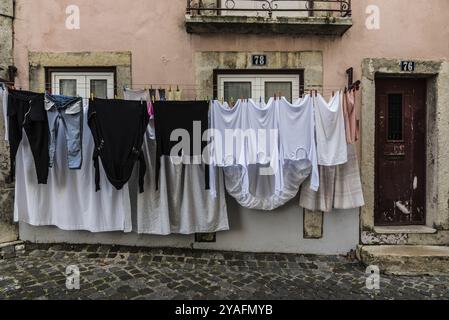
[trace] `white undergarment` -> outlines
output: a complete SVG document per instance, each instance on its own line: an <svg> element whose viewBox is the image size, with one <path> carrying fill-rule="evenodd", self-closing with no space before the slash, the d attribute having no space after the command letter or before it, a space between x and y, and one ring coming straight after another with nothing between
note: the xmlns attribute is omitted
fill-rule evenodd
<svg viewBox="0 0 449 320"><path fill-rule="evenodd" d="M211 193L215 193L214 179L216 167L222 168L228 193L237 200L239 204L246 208L264 210L273 210L283 205L296 196L302 183L312 172L312 183L311 188L318 189L319 181L314 136L314 122L312 102L309 95L302 100L292 105L285 99L276 100L272 99L267 103L257 103L252 100L243 101L239 100L231 110L228 105L213 101L211 109L211 128L220 133L221 137L226 137L226 130L239 129L246 133L248 129L255 129L260 131L245 135L245 139L239 144L235 143L234 153L229 152L230 148L224 148L214 136L211 145ZM264 134L268 139L259 140Z"/></svg>

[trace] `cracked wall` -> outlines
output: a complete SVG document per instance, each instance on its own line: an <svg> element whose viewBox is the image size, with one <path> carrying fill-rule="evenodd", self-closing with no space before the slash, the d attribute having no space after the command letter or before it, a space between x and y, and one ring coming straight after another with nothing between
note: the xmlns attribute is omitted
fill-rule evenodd
<svg viewBox="0 0 449 320"><path fill-rule="evenodd" d="M5 130L3 116L0 121L0 243L17 240L18 234L17 228L13 223L13 206L14 186L6 182L9 174L9 148L3 137ZM14 8L12 0L2 0L0 3L0 12L3 16L0 16L0 78L9 79L7 74L8 66L13 65L13 24Z"/></svg>

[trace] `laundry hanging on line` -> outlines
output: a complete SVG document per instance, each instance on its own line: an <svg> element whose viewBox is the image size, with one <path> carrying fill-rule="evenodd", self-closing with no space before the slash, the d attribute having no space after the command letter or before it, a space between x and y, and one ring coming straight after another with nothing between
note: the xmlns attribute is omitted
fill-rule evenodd
<svg viewBox="0 0 449 320"><path fill-rule="evenodd" d="M100 190L99 158L101 160L109 181L119 190L127 183L131 176L134 167L137 161L139 162L139 191L143 192L143 182L146 169L142 148L144 135L149 122L149 118L146 103L137 101L115 100L98 99L94 98L89 105L88 124L94 138L96 148L93 155L95 171L96 192Z"/></svg>
<svg viewBox="0 0 449 320"><path fill-rule="evenodd" d="M234 107L214 101L211 110L211 129L216 130L215 135L212 139L212 167L222 168L224 173L228 193L234 197L241 206L252 209L273 210L285 204L296 196L302 183L308 176L312 175L313 184L311 188L318 191L319 179L314 137L314 125L312 101L311 96L307 95L303 99L291 105L285 98L277 99L270 99L266 105L263 101L258 103L251 99L237 101ZM297 132L297 128L301 128L301 133L296 135L291 132ZM214 187L210 192L214 193Z"/></svg>
<svg viewBox="0 0 449 320"><path fill-rule="evenodd" d="M49 169L49 127L47 113L44 107L44 94L25 91L10 90L8 96L7 114L8 120L8 139L10 144L11 180L13 182L15 173L15 162L18 149L23 137L23 131L27 135L34 159L37 178L39 184L47 184L48 173Z"/></svg>
<svg viewBox="0 0 449 320"><path fill-rule="evenodd" d="M300 197L300 206L311 211L330 212L334 209L351 209L364 206L364 201L358 161L354 143L358 140L359 134L358 122L356 121L357 113L355 104L354 89L344 93L339 92L327 103L321 95L316 96L317 101L316 105L315 120L317 124L317 147L319 155L320 189L316 191L309 189L310 179L308 179L301 190Z"/></svg>
<svg viewBox="0 0 449 320"><path fill-rule="evenodd" d="M145 178L144 193L138 194L135 189L137 178L136 171L129 181L130 196L132 203L136 197L137 225L135 231L140 234L166 235L175 234L213 233L229 230L228 214L222 175L217 176L216 184L218 184L217 197L212 197L205 187L206 170L204 164L194 164L192 160L189 164L178 164L168 156L157 156L157 146L154 131L154 122L150 121L143 146L145 159L148 170ZM145 93L140 96L135 94L132 100L140 100ZM156 163L159 164L157 191L156 184L157 167ZM179 101L180 107L189 110L188 106ZM169 114L168 122L174 115ZM191 121L188 125L192 125Z"/></svg>
<svg viewBox="0 0 449 320"><path fill-rule="evenodd" d="M340 157L342 164L329 166L335 173L324 166L317 167L319 142L314 140L317 118L317 97L307 95L291 104L284 98L272 99L267 103L250 100L237 100L233 108L227 104L214 101L210 105L203 101L156 102L152 105L151 90L129 91L124 93L127 100L93 99L87 102L95 109L96 102L102 101L105 119L110 117L120 121L105 120L107 125L113 123L117 127L130 115L126 106L130 102L141 105L142 114L151 119L151 109L156 113L153 122L153 138L157 137L156 125L161 124L160 135L155 141L151 139L151 122L142 125L139 130L142 141L143 150L138 169L149 165L156 154L155 166L164 171L164 194L167 199L152 207L147 205L152 198L145 192L139 196L138 211L142 204L149 209L142 211L142 217L155 210L157 214L141 220L138 232L156 234L211 232L229 230L224 192L224 187L242 206L254 209L273 210L283 205L296 196L301 186L301 205L312 208L313 204L307 205L307 192L311 192L313 200L322 190L325 194L333 194L331 202L326 198L325 204L314 208L328 212L330 208L343 207L349 209L363 205L363 195L357 183L360 179L356 155L351 148L346 147L346 162ZM173 142L167 143L170 139L168 133L176 129L193 129L192 106L188 103L204 104L201 119L201 148L200 157L206 145L202 139L205 129L214 127L214 111L222 109L224 115L232 115L234 123L229 129L255 128L264 131L269 138L269 130L277 130L279 135L278 150L271 156L272 145L268 142L263 151L257 143L231 159L226 154L221 164L211 166L209 171L204 165L175 166L170 155ZM358 128L353 126L353 115L357 115L353 100L346 99L341 92L339 99L334 98L328 103L321 97L322 105L333 111L332 102L339 101L338 108L343 116L334 117L318 114L322 119L331 119L333 125L325 128L323 135L333 141L336 131L340 145L343 131L343 141L350 142L350 136L358 137ZM157 110L165 110L164 105L178 105L180 111L167 112L166 119L182 117L184 124L172 123L167 127L164 121L157 122ZM57 148L54 156L56 168L60 152L70 158L67 137L63 136L56 144ZM118 188L122 188L131 177L134 165L119 179L104 175ZM51 166L51 126L52 120L49 116L52 108L42 100L43 111L47 105L47 129L49 133L48 166ZM149 184L149 176L129 181L141 186L140 191L144 190L142 185L162 188L162 182ZM179 188L178 184L191 184L193 180L198 184L189 190ZM260 170L269 169L270 165L279 169L269 174L259 175ZM122 136L117 129L110 141L118 142ZM120 115L109 112L117 105L122 105ZM92 153L97 153L102 144L98 134L96 147ZM117 154L126 154L125 148L117 146ZM140 120L129 120L135 130ZM76 169L76 160L73 164L67 163L67 168ZM184 222L172 225L181 215ZM208 181L211 185L211 193L205 191ZM191 201L201 193L202 201ZM158 151L158 145L167 147L164 152ZM343 148L336 147L334 151L344 154ZM210 110L211 114L210 124L207 114ZM33 94L20 90L21 94ZM65 148L64 152L59 149L61 145ZM102 127L95 122L96 129ZM86 152L81 151L82 160ZM195 213L191 212L192 207L196 208ZM66 126L60 128L65 133ZM94 189L100 189L98 183ZM128 135L132 130L125 130ZM181 152L177 155L187 156ZM348 198L351 193L356 196ZM86 165L82 163L80 170ZM275 153L279 155L276 161ZM65 229L71 228L66 224Z"/></svg>
<svg viewBox="0 0 449 320"><path fill-rule="evenodd" d="M81 139L83 119L83 103L82 98L78 98L45 94L45 108L47 112L50 132L49 153L49 167L52 168L54 163L59 126L63 126L65 130L66 142L67 147L68 165L70 169L80 169L82 165L82 143Z"/></svg>
<svg viewBox="0 0 449 320"><path fill-rule="evenodd" d="M127 184L122 190L118 190L108 182L101 161L99 165L101 181L101 192L95 192L95 175L92 155L95 148L94 140L87 123L88 107L89 100L85 100L83 104L82 149L83 164L79 170L73 170L69 169L65 127L61 126L57 132L55 160L53 168L49 172L47 185L39 185L33 169L34 163L29 141L25 135L19 147L16 160L16 173L14 207L14 218L16 222L22 222L34 226L55 226L62 230L71 231L83 230L96 233L105 232L132 232L131 206Z"/></svg>

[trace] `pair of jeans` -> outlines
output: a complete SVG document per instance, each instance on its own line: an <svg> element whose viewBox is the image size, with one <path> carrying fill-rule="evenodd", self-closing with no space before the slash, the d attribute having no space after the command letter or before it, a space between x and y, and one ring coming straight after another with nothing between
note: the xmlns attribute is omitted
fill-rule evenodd
<svg viewBox="0 0 449 320"><path fill-rule="evenodd" d="M45 97L45 109L47 110L50 134L49 151L49 167L52 168L54 164L58 133L60 124L64 125L67 150L69 169L80 170L82 165L82 135L83 113L83 103L82 98L52 95L46 94Z"/></svg>
<svg viewBox="0 0 449 320"><path fill-rule="evenodd" d="M39 94L27 91L10 90L8 97L8 104L7 111L9 127L8 135L10 144L11 178L11 183L14 179L15 167L15 161L18 149L22 139L22 133L24 129L29 141L35 164L35 167L39 184L47 184L49 169L49 129L47 113L44 107L44 94Z"/></svg>

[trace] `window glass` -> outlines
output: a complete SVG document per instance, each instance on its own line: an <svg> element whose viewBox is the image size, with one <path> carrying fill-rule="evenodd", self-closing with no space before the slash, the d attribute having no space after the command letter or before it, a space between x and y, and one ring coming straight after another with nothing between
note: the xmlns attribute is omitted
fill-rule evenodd
<svg viewBox="0 0 449 320"><path fill-rule="evenodd" d="M96 98L100 98L105 99L108 97L107 92L107 80L90 80L90 86L91 92Z"/></svg>
<svg viewBox="0 0 449 320"><path fill-rule="evenodd" d="M224 85L224 97L225 101L230 101L232 97L235 100L243 98L243 99L247 99L251 98L252 86L251 82L225 82Z"/></svg>
<svg viewBox="0 0 449 320"><path fill-rule="evenodd" d="M292 82L265 82L265 100L268 101L270 97L279 96L283 96L290 102L292 102Z"/></svg>
<svg viewBox="0 0 449 320"><path fill-rule="evenodd" d="M402 94L390 94L388 97L388 128L387 132L388 136L388 140L393 141L403 141L403 98Z"/></svg>
<svg viewBox="0 0 449 320"><path fill-rule="evenodd" d="M73 97L77 95L77 81L74 79L61 79L59 82L59 90L61 95L67 96L71 96Z"/></svg>

